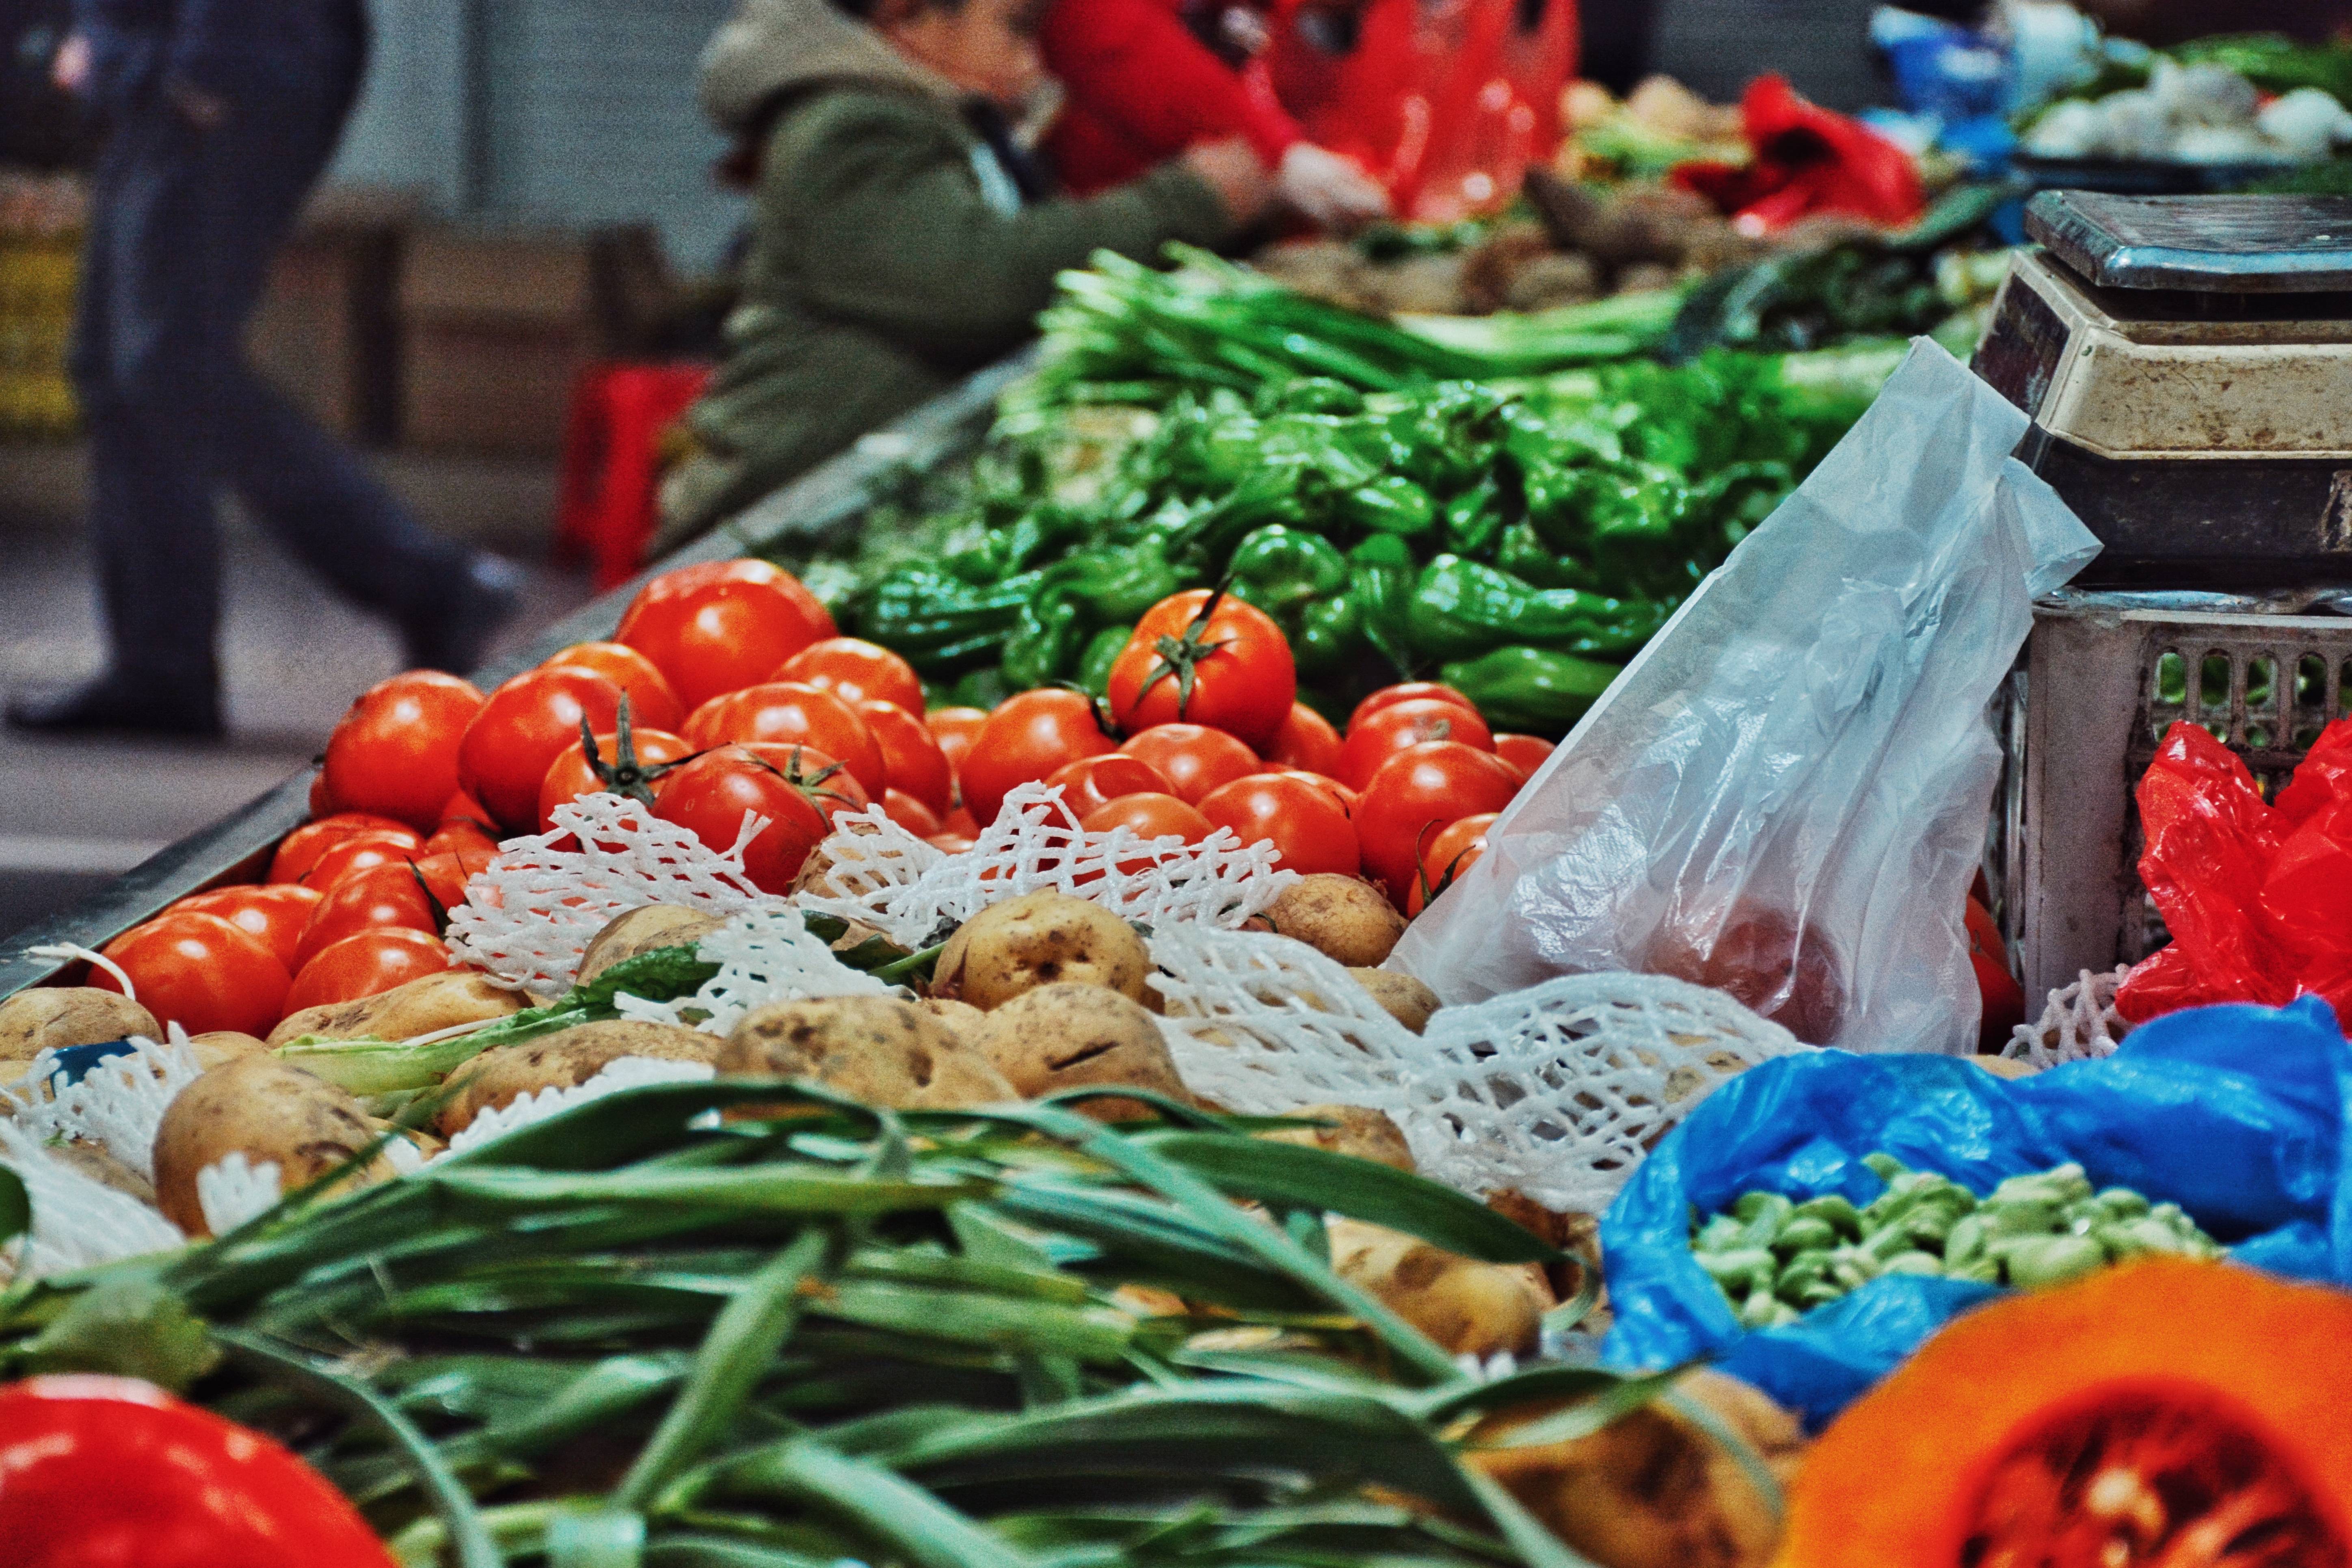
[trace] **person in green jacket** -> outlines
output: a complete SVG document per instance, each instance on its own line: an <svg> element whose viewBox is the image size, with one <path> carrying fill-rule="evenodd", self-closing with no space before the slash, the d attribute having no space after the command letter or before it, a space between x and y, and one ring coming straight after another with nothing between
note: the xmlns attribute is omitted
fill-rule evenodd
<svg viewBox="0 0 2352 1568"><path fill-rule="evenodd" d="M730 353L686 419L692 450L663 483L661 548L708 529L1019 344L1051 296L1055 276L1102 248L1150 259L1171 239L1213 246L1253 219L1272 197L1270 176L1243 141L1199 146L1132 183L1086 200L1030 200L1018 181L1024 171L1001 127L1042 79L1033 43L1034 0L744 0L704 55L700 97L708 115L740 141L756 169L751 244L743 264L740 301L725 326Z"/></svg>

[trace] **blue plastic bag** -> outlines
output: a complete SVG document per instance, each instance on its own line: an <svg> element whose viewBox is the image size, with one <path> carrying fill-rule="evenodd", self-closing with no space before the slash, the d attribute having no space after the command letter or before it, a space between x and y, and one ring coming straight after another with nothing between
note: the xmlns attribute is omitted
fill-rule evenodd
<svg viewBox="0 0 2352 1568"><path fill-rule="evenodd" d="M1947 1320L2001 1292L1990 1285L1919 1277L1884 1277L1785 1327L1748 1331L1688 1249L1693 1217L1722 1211L1744 1192L1766 1188L1799 1199L1835 1192L1865 1205L1884 1185L1862 1160L1882 1150L1913 1168L1937 1172L1982 1194L2005 1178L2077 1161L2097 1186L2123 1185L2181 1206L2241 1261L2288 1275L2352 1285L2352 1183L2343 1136L2352 1096L2352 1051L2326 1002L2310 997L2284 1009L2221 1005L2169 1015L2134 1032L2114 1056L2010 1081L1955 1058L1821 1053L1769 1061L1739 1075L1701 1104L1642 1164L1602 1219L1601 1237L1614 1322L1601 1355L1610 1365L1651 1369L1706 1357L1820 1425L1890 1371Z"/></svg>

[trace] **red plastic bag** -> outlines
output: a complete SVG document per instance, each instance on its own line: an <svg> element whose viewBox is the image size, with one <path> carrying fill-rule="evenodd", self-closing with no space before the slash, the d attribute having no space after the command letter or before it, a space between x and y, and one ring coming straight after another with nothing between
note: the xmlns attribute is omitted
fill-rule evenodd
<svg viewBox="0 0 2352 1568"><path fill-rule="evenodd" d="M1751 81L1742 101L1744 132L1755 156L1747 166L1696 162L1679 165L1673 173L1673 181L1709 199L1747 233L1771 233L1813 213L1850 213L1890 227L1907 224L1925 208L1925 192L1911 157L1897 145L1853 119L1822 109L1797 94L1783 77L1769 73Z"/></svg>
<svg viewBox="0 0 2352 1568"><path fill-rule="evenodd" d="M2135 1024L2184 1007L2229 1001L2280 1005L2303 994L2321 994L2343 1016L2352 1007L2352 720L2329 726L2272 807L2240 759L2199 726L2175 722L2136 792L2146 843L2138 871L2173 937L2171 944L2133 969L2118 993L2117 1010Z"/></svg>

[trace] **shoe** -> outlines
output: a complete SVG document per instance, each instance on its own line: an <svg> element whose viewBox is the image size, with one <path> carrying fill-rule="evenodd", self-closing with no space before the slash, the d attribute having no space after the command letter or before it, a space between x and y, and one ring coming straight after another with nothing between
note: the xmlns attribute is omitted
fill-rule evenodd
<svg viewBox="0 0 2352 1568"><path fill-rule="evenodd" d="M495 555L475 554L457 575L446 596L425 616L400 623L410 668L435 669L464 677L479 667L492 640L519 607L525 578L520 569Z"/></svg>
<svg viewBox="0 0 2352 1568"><path fill-rule="evenodd" d="M214 688L167 684L120 671L110 671L79 687L40 697L17 697L9 702L5 716L8 726L23 731L58 735L114 731L206 740L220 739L225 732L217 691Z"/></svg>

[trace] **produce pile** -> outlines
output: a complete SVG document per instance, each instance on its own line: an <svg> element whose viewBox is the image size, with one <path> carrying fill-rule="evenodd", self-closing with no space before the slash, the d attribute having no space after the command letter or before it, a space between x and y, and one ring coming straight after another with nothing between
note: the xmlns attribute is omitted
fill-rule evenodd
<svg viewBox="0 0 2352 1568"><path fill-rule="evenodd" d="M2206 38L2130 63L2110 62L2097 82L2040 110L2023 131L2024 150L2039 156L2217 164L2302 163L2352 153L2352 48L2303 47L2274 34Z"/></svg>

